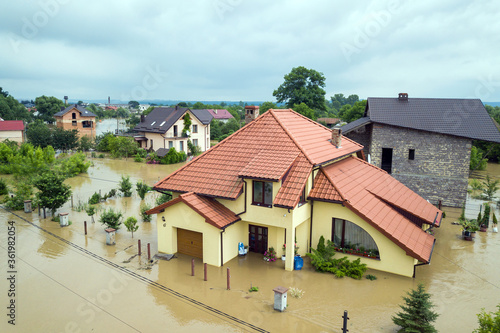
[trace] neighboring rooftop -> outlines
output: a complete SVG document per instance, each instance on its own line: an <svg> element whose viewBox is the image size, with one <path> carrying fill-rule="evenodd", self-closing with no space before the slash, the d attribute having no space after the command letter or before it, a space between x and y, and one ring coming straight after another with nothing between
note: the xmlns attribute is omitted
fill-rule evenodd
<svg viewBox="0 0 500 333"><path fill-rule="evenodd" d="M224 109L208 109L208 110L212 115L214 120L215 119L229 119L234 118L233 116L228 110Z"/></svg>
<svg viewBox="0 0 500 333"><path fill-rule="evenodd" d="M80 112L81 116L84 117L96 117L96 115L90 111L81 106L77 104L73 104L58 112L53 115L56 117L64 116L65 114L73 109L75 109Z"/></svg>
<svg viewBox="0 0 500 333"><path fill-rule="evenodd" d="M431 256L435 238L421 229L422 224L439 226L442 216L442 212L424 199L382 170L358 158L352 156L329 165L321 169L315 180L315 187L310 191L308 199L331 202L341 202L354 211L383 234L392 240L410 255L423 262L429 262Z"/></svg>
<svg viewBox="0 0 500 333"><path fill-rule="evenodd" d="M380 98L368 97L364 117L341 127L343 132L347 133L361 126L371 123L378 123L462 137L478 140L500 143L500 134L480 99L448 99L426 98L409 98L407 94L402 94L396 98Z"/></svg>
<svg viewBox="0 0 500 333"><path fill-rule="evenodd" d="M24 130L24 122L20 120L13 120L7 121L3 120L1 121L0 122L0 131L20 131Z"/></svg>
<svg viewBox="0 0 500 333"><path fill-rule="evenodd" d="M143 119L145 120L141 122L133 129L136 131L143 132L164 133L188 111L192 113L203 125L208 125L212 119L212 115L205 109L199 109L192 110L188 108L180 107L156 107ZM179 129L180 132L183 129Z"/></svg>
<svg viewBox="0 0 500 333"><path fill-rule="evenodd" d="M306 180L314 166L320 165L362 150L362 146L343 136L341 148L335 147L331 142L332 131L325 127L289 109L275 110L271 109L252 122L242 128L183 167L157 183L154 188L161 191L192 192L203 195L228 199L235 199L243 192L243 178L258 179L284 182L275 198L274 204L281 207L293 208L297 205Z"/></svg>

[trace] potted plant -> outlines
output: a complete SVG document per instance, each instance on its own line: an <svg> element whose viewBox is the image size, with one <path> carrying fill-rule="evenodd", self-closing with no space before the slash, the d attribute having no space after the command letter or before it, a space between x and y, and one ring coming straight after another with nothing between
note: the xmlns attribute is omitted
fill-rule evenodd
<svg viewBox="0 0 500 333"><path fill-rule="evenodd" d="M282 248L283 250L282 260L286 260L286 244L283 244Z"/></svg>
<svg viewBox="0 0 500 333"><path fill-rule="evenodd" d="M484 214L480 220L480 214L479 212L478 221L480 225L480 231L482 232L486 232L488 228L489 224L490 208L490 206L487 202L485 205Z"/></svg>
<svg viewBox="0 0 500 333"><path fill-rule="evenodd" d="M479 228L479 224L478 226L477 220L471 219L473 220L465 219L459 222L462 227L462 236L464 240L472 241L473 239L473 233L475 233Z"/></svg>
<svg viewBox="0 0 500 333"><path fill-rule="evenodd" d="M276 253L273 247L270 247L269 250L265 251L264 255L264 259L265 261L269 261L273 262L276 261Z"/></svg>

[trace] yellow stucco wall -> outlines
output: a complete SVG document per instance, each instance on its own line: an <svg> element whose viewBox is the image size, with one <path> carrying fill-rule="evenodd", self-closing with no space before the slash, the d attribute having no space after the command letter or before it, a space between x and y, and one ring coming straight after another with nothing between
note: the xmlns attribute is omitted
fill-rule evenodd
<svg viewBox="0 0 500 333"><path fill-rule="evenodd" d="M344 219L356 224L368 232L376 243L380 253L380 260L366 258L353 255L346 255L342 253L338 253L336 257L347 256L351 261L361 257L361 262L366 263L369 268L393 273L410 277L413 276L413 272L415 259L407 255L403 249L402 249L365 221L347 208L337 204L322 202L314 202L314 209L312 239L313 248L316 248L320 236L331 240L332 222L332 218Z"/></svg>
<svg viewBox="0 0 500 333"><path fill-rule="evenodd" d="M202 233L203 235L203 261L211 265L220 266L220 230L217 228L205 222L205 219L194 211L184 203L180 202L166 209L165 212L158 214L157 222L158 238L158 251L160 252L172 254L177 252L177 228L180 228ZM165 217L165 222L161 221L163 216Z"/></svg>
<svg viewBox="0 0 500 333"><path fill-rule="evenodd" d="M23 131L0 131L0 141L4 141L7 140L16 142L20 144L24 142L23 133Z"/></svg>

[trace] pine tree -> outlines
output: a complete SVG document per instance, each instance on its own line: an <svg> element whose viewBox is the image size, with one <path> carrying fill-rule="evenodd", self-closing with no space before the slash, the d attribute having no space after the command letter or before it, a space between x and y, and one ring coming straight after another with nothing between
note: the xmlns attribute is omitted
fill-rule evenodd
<svg viewBox="0 0 500 333"><path fill-rule="evenodd" d="M406 304L407 305L399 305L403 311L397 313L392 319L395 324L401 327L400 332L413 332L428 333L437 332L432 323L439 315L431 310L434 306L430 300L431 295L426 292L423 284L419 284L417 289L407 293L409 297L402 297Z"/></svg>

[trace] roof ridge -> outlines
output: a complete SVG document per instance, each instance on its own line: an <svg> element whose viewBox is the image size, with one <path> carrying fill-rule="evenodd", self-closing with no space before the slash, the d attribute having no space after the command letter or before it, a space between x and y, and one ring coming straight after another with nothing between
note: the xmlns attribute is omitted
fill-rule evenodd
<svg viewBox="0 0 500 333"><path fill-rule="evenodd" d="M315 165L314 164L311 159L308 155L303 148L296 140L286 127L278 118L274 113L276 109L270 109L265 113L269 112L289 137L304 155L309 162L313 165ZM303 116L296 112L291 109L277 109L280 110L288 110L300 115L301 116L311 121L313 121L308 118Z"/></svg>
<svg viewBox="0 0 500 333"><path fill-rule="evenodd" d="M344 202L349 202L345 197L344 195L338 188L334 183L332 179L330 177L323 169L324 169L322 165L320 168L320 169L323 174L326 178L331 184L337 192Z"/></svg>

